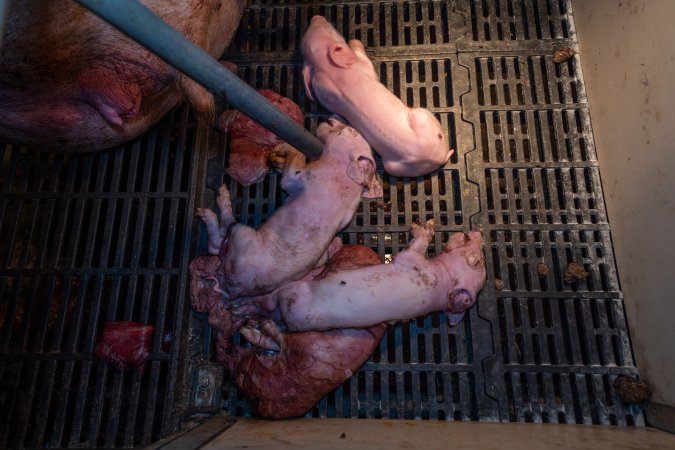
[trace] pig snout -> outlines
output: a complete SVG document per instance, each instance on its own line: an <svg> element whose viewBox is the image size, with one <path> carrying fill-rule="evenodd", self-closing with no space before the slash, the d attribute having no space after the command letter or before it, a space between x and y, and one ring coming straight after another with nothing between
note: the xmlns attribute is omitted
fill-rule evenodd
<svg viewBox="0 0 675 450"><path fill-rule="evenodd" d="M456 288L450 292L449 291L448 298L447 307L445 311L446 316L449 322L450 326L454 326L461 322L466 312L473 306L476 301L478 292L481 290L485 277L484 271L480 277L480 278L474 276L470 283L473 285L467 289L461 288Z"/></svg>
<svg viewBox="0 0 675 450"><path fill-rule="evenodd" d="M445 247L447 257L447 265L456 276L457 283L448 294L448 300L446 314L451 325L455 325L461 321L465 312L475 303L478 295L484 284L486 275L485 260L481 247L483 239L482 234L476 230L466 234L461 232L452 234Z"/></svg>
<svg viewBox="0 0 675 450"><path fill-rule="evenodd" d="M326 23L327 21L324 16L316 15L312 17L311 22L313 24L319 24Z"/></svg>
<svg viewBox="0 0 675 450"><path fill-rule="evenodd" d="M459 313L464 311L470 308L475 302L475 298L470 292L465 289L455 289L448 294L448 310L454 313Z"/></svg>

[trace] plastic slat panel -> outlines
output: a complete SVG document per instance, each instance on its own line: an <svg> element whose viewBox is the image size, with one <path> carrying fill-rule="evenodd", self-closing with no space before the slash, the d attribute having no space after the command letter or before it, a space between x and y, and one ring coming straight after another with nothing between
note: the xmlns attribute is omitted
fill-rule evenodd
<svg viewBox="0 0 675 450"><path fill-rule="evenodd" d="M51 154L2 144L0 167L0 231L5 238L0 244L0 346L3 350L0 365L0 407L9 414L0 418L0 447L24 447L126 447L147 444L169 432L175 405L176 376L179 348L177 336L167 349L161 343L164 332L181 328L183 299L176 301L176 296L185 295L188 258L186 243L192 242L192 212L186 208L196 172L191 169L200 154L194 147L195 135L187 107L168 115L155 129L122 147L104 152L80 155ZM145 370L121 370L96 360L91 353L107 320L137 320L157 327L155 345Z"/></svg>
<svg viewBox="0 0 675 450"><path fill-rule="evenodd" d="M322 401L308 416L322 417L419 418L454 420L509 420L546 423L595 423L643 425L642 414L620 403L605 377L637 374L629 344L588 109L578 55L563 64L552 63L552 50L566 46L576 47L573 21L568 0L493 0L385 2L269 2L257 0L246 10L246 20L255 26L241 29L227 57L240 67L240 76L255 88L272 88L298 102L305 112L307 127L312 131L329 113L305 96L300 73L302 63L297 53L303 32L313 14L323 14L347 38L362 38L382 82L407 105L426 107L437 115L457 151L444 169L416 179L390 177L379 169L378 177L384 189L383 202L364 200L342 236L344 242L368 245L387 262L406 246L410 223L434 217L439 227L427 254L435 255L451 232L480 228L484 232L488 280L477 305L458 328L449 328L444 318L432 316L389 327L378 349L356 375ZM264 222L259 208L266 203L281 204L282 197L258 195L268 187L280 190L277 175L254 188L242 189L228 179L240 221L257 226ZM243 398L231 389L222 406L233 415L250 414ZM568 263L578 262L590 273L585 278L569 284L562 279ZM279 27L289 27L273 50L268 43ZM227 159L226 151L216 159L222 165ZM538 273L538 265L544 263L548 272ZM334 402L347 407L327 407Z"/></svg>

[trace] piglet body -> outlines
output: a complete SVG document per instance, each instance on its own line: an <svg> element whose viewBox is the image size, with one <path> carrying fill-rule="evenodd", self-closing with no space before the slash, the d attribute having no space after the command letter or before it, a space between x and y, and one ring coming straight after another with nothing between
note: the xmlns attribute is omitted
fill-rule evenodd
<svg viewBox="0 0 675 450"><path fill-rule="evenodd" d="M379 81L361 41L351 40L348 45L340 34L321 16L314 16L303 38L302 45L304 64L303 76L307 95L317 100L329 110L345 117L355 129L359 131L381 157L386 171L393 176L420 176L437 169L447 161L452 153L439 122L427 109L407 107Z"/></svg>
<svg viewBox="0 0 675 450"><path fill-rule="evenodd" d="M481 248L482 236L479 232L455 233L446 245L445 252L432 259L426 259L424 253L433 235L433 222L423 227L415 225L412 230L414 238L409 248L397 255L393 263L376 265L332 274L320 280L295 282L284 286L276 292L280 307L282 319L292 331L358 327L364 327L385 321L412 319L434 311L444 310L452 326L460 321L466 309L472 306L485 280L485 266Z"/></svg>
<svg viewBox="0 0 675 450"><path fill-rule="evenodd" d="M218 352L219 357L231 367L233 381L242 390L254 414L261 417L278 419L297 416L305 413L325 395L355 373L370 356L384 334L385 325L381 323L366 329L342 329L326 331L284 332L272 320L264 320L254 327L257 322L250 323L240 330L242 335L256 347L275 351L270 353L234 347ZM302 280L318 280L342 271L381 263L379 257L372 249L359 245L347 245L332 255L326 266L307 276Z"/></svg>
<svg viewBox="0 0 675 450"><path fill-rule="evenodd" d="M215 347L215 360L225 366L232 380L245 396L255 416L278 419L302 415L331 390L338 386L354 373L369 357L384 334L385 324L380 324L364 329L344 329L324 331L287 332L270 318L277 315L276 291L263 296L240 298L233 302L224 301L220 285L217 256L200 256L190 264L192 306L199 312L208 312L208 323L216 330ZM329 244L327 264L321 264L304 277L303 281L320 280L333 273L381 263L377 253L362 245L343 245L338 237ZM254 347L239 345L232 340L237 330Z"/></svg>
<svg viewBox="0 0 675 450"><path fill-rule="evenodd" d="M304 156L286 144L279 145L271 156L276 159L282 156L285 162L281 186L290 195L285 204L258 230L236 223L232 214L229 193L225 185L220 188L218 203L221 212L220 221L211 210L198 210L199 214L207 225L210 253L219 255L223 289L227 298L231 299L268 293L287 282L300 279L316 266L337 232L349 223L359 203L361 196L381 196L382 190L375 177L375 163L368 144L353 128L346 126L338 116L319 126L317 135L325 145L320 159L306 164Z"/></svg>

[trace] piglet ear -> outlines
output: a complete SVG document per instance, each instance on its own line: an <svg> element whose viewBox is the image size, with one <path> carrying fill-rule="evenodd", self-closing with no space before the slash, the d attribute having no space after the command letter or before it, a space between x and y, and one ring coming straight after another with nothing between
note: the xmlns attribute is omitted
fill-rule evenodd
<svg viewBox="0 0 675 450"><path fill-rule="evenodd" d="M383 197L383 189L378 181L376 176L373 176L372 181L364 190L362 197L367 198L379 198Z"/></svg>
<svg viewBox="0 0 675 450"><path fill-rule="evenodd" d="M357 57L353 50L346 45L336 44L331 48L329 52L329 56L332 62L339 67L344 68L349 68L357 61Z"/></svg>
<svg viewBox="0 0 675 450"><path fill-rule="evenodd" d="M311 67L306 65L305 65L303 69L303 77L305 92L308 98L312 101L314 101L313 94L312 96L311 89Z"/></svg>
<svg viewBox="0 0 675 450"><path fill-rule="evenodd" d="M365 187L363 196L367 198L372 198L381 197L383 194L382 188L377 180L375 173L375 163L363 155L356 160L350 162L347 168L347 174L356 183Z"/></svg>
<svg viewBox="0 0 675 450"><path fill-rule="evenodd" d="M461 322L464 316L465 312L455 313L451 313L453 312L446 311L445 313L448 320L450 326L454 326Z"/></svg>

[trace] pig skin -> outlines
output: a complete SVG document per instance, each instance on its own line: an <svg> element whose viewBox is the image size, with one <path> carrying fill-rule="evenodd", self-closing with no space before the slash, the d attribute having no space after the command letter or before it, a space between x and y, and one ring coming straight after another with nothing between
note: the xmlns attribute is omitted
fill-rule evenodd
<svg viewBox="0 0 675 450"><path fill-rule="evenodd" d="M202 87L179 72L72 0L22 0L11 3L0 59L0 140L60 151L93 151L118 145L140 135L183 99L187 99L199 114L212 118L214 108L212 95ZM220 57L231 40L242 17L245 0L141 0L143 4L212 56Z"/></svg>
<svg viewBox="0 0 675 450"><path fill-rule="evenodd" d="M345 117L354 128L360 132L382 159L385 171L391 175L414 177L429 173L447 162L452 153L445 135L437 119L426 109L407 107L379 81L373 66L360 40L351 40L348 45L342 36L321 16L314 16L302 40L302 52L304 59L303 77L307 96L316 100L329 110Z"/></svg>
<svg viewBox="0 0 675 450"><path fill-rule="evenodd" d="M268 172L270 153L275 146L284 142L271 132L244 114L237 111L226 111L218 119L217 128L224 132L228 132L230 136L229 155L229 166L226 172L241 184L247 186L261 181ZM304 117L300 107L291 100L269 89L262 89L257 91L266 98L279 109L300 125L304 125Z"/></svg>
<svg viewBox="0 0 675 450"><path fill-rule="evenodd" d="M454 233L445 246L443 253L432 259L426 259L425 252L434 232L433 220L422 226L414 224L412 228L413 239L408 248L397 255L392 263L366 267L332 274L320 280L302 281L287 284L276 291L282 319L291 331L324 330L335 328L364 327L385 321L412 319L439 310L445 311L451 325L458 323L466 310L474 304L478 293L484 284L486 275L484 257L481 249L482 237L481 232Z"/></svg>
<svg viewBox="0 0 675 450"><path fill-rule="evenodd" d="M338 231L349 223L360 201L361 196L382 196L382 190L375 175L375 163L368 144L354 129L344 124L340 117L334 115L329 121L319 126L317 135L324 144L322 156L318 160L307 163L304 156L287 144L277 146L271 156L277 160L283 157L284 165L281 186L289 195L286 201L259 230L234 222L229 193L226 186L220 187L218 199L220 218L211 210L200 209L196 212L206 224L209 237L209 253L220 255L220 275L223 279L221 285L229 300L268 293L287 282L300 279L314 268Z"/></svg>
<svg viewBox="0 0 675 450"><path fill-rule="evenodd" d="M242 311L246 311L247 315L253 314L253 304L266 304L271 295L262 299L239 299L237 308L224 307L224 301L214 305L209 315L209 321L216 330L216 360L227 367L233 381L244 394L255 415L272 419L279 419L302 415L324 396L351 376L369 357L382 338L386 325L381 324L365 329L348 329L323 332L309 331L298 333L282 332L272 320L250 320L241 330L241 335L256 347L245 347L233 344L232 337L242 322ZM377 253L362 245L346 245L332 255L325 266L317 268L303 279L307 280L318 280L337 272L380 263ZM211 281L210 273L217 271L215 262L207 256L199 262L193 263L192 280L194 289L191 293L193 305L200 308L204 305L202 299L218 292L216 286L200 283L203 277ZM264 316L277 305L268 304L259 310L258 316ZM214 314L215 310L228 312ZM275 352L260 351L267 349ZM333 252L338 246L333 245Z"/></svg>

